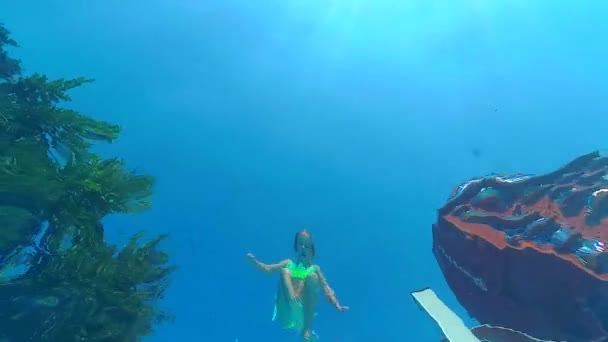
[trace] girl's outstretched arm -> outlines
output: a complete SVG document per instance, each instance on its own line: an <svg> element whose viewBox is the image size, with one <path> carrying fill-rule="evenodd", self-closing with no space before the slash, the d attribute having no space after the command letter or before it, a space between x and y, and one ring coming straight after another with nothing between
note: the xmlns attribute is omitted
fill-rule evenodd
<svg viewBox="0 0 608 342"><path fill-rule="evenodd" d="M347 306L344 306L340 305L338 300L333 290L329 285L327 280L322 272L319 266L316 266L317 270L317 273L324 293L329 302L333 305L334 305L337 310L341 311L345 311L349 309Z"/></svg>
<svg viewBox="0 0 608 342"><path fill-rule="evenodd" d="M267 273L271 273L275 271L279 270L286 265L291 260L287 259L286 259L275 264L265 264L257 260L257 259L253 254L249 253L248 255L247 253L247 258L259 269Z"/></svg>

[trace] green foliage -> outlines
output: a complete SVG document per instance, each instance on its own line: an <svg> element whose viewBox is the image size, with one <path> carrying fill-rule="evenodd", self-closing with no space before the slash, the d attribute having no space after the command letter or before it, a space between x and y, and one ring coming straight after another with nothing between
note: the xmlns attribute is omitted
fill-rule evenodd
<svg viewBox="0 0 608 342"><path fill-rule="evenodd" d="M54 258L40 273L36 282L59 289L77 289L66 298L76 310L71 310L68 324L62 326L52 332L53 340L66 341L84 339L88 341L129 341L148 334L152 331L152 325L155 321L170 319L170 315L156 310L149 304L161 297L167 285L167 279L174 268L164 267L168 259L164 253L157 250L157 246L164 236L142 245L138 241L142 234L137 234L126 247L119 251L112 247L98 243L88 244L75 244L61 254L61 258Z"/></svg>
<svg viewBox="0 0 608 342"><path fill-rule="evenodd" d="M0 227L2 227L2 234L0 234L0 254L7 254L13 246L26 244L36 232L37 227L39 222L31 212L20 208L7 206L0 206Z"/></svg>
<svg viewBox="0 0 608 342"><path fill-rule="evenodd" d="M113 142L121 132L118 126L91 118L76 111L60 107L71 98L66 92L93 81L85 78L52 80L41 74L21 75L20 62L8 56L5 46L17 46L4 27L0 25L0 226L3 230L0 240L0 254L12 248L17 251L40 230L41 222L48 222L48 227L41 239L43 246L39 246L24 275L10 278L7 268L16 266L6 261L0 268L0 298L12 298L0 314L0 339L54 341L136 341L151 333L154 325L172 317L155 306L163 295L174 267L170 266L167 254L159 250L159 244L166 236L160 236L146 243L141 243L142 233L136 234L125 248L119 249L104 242L103 217L115 213L133 214L149 208L154 180L151 176L137 174L127 169L123 159L103 159L89 150L96 141Z"/></svg>
<svg viewBox="0 0 608 342"><path fill-rule="evenodd" d="M77 162L73 162L67 165L61 173L62 194L60 202L62 207L54 213L60 217L62 222L67 222L71 224L84 223L88 220L98 221L105 216L112 213L137 213L152 206L148 200L152 193L151 187L154 180L150 177L133 173L125 169L124 161L116 159L105 160L91 154Z"/></svg>
<svg viewBox="0 0 608 342"><path fill-rule="evenodd" d="M17 74L21 72L19 61L16 60L8 56L8 54L5 49L6 46L17 46L16 42L10 38L9 32L4 26L0 24L0 79L5 79Z"/></svg>

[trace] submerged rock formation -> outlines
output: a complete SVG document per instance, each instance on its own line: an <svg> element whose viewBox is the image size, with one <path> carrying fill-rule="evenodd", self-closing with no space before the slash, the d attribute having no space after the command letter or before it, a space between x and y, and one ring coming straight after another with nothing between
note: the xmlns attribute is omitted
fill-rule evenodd
<svg viewBox="0 0 608 342"><path fill-rule="evenodd" d="M507 327L542 339L575 342L608 341L608 252L605 247L608 242L608 158L594 152L582 156L553 172L543 175L494 175L473 179L458 185L445 205L439 209L437 223L433 225L433 252L449 285L462 305L482 324Z"/></svg>

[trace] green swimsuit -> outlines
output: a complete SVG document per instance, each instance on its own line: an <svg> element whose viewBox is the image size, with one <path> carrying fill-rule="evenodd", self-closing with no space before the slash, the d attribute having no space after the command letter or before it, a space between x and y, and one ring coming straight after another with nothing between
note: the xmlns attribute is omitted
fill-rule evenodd
<svg viewBox="0 0 608 342"><path fill-rule="evenodd" d="M301 264L297 264L292 261L288 261L290 262L284 267L289 270L290 270L292 278L301 279L305 279L312 274L316 272L316 268L312 265L308 267L305 267Z"/></svg>

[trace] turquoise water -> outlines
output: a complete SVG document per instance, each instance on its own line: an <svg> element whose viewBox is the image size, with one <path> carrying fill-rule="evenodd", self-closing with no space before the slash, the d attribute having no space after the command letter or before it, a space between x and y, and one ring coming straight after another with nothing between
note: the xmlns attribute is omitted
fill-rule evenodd
<svg viewBox="0 0 608 342"><path fill-rule="evenodd" d="M314 233L319 262L342 303L352 308L343 314L322 305L315 326L323 341L439 341L440 333L409 297L409 291L430 286L463 317L468 317L448 289L431 252L431 225L453 186L470 177L493 172L545 173L589 150L606 147L608 68L608 6L601 1L510 1L506 4L476 0L456 1L321 0L215 1L41 1L23 0L0 3L0 18L22 47L14 51L29 72L40 71L54 77L88 76L97 81L75 92L72 106L94 117L122 125L122 137L112 145L98 147L103 155L125 157L133 168L158 177L153 209L138 216L119 216L108 219L107 240L120 243L142 227L154 233L171 232L167 247L180 268L162 305L177 315L175 323L162 326L146 341L296 341L292 334L281 331L270 322L276 279L252 270L244 256L251 251L263 261L275 262L291 255L293 232L306 226Z"/></svg>

